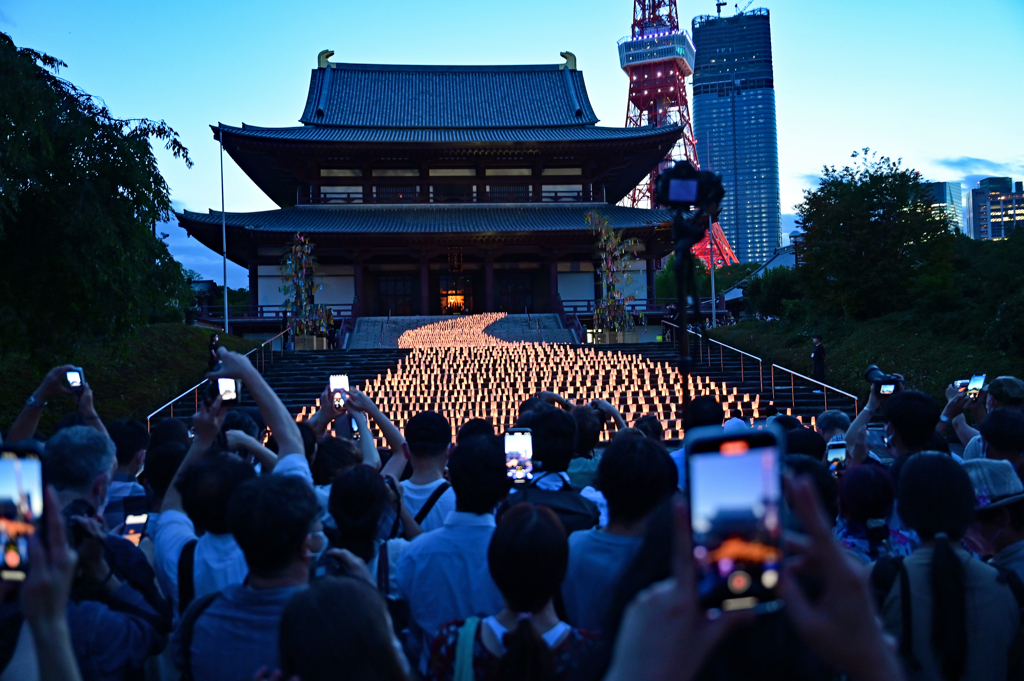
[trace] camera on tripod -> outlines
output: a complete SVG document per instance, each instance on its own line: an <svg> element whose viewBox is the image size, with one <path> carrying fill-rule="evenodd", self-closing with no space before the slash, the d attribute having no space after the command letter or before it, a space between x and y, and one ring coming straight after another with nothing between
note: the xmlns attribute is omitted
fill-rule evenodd
<svg viewBox="0 0 1024 681"><path fill-rule="evenodd" d="M725 195L725 190L719 177L712 172L696 170L689 161L680 161L657 177L656 200L659 205L668 207L674 210L689 210L695 206L703 212L715 215L719 204Z"/></svg>
<svg viewBox="0 0 1024 681"><path fill-rule="evenodd" d="M896 375L885 374L875 365L870 365L864 373L865 380L878 387L878 393L882 396L888 396L893 394L897 391L902 378Z"/></svg>

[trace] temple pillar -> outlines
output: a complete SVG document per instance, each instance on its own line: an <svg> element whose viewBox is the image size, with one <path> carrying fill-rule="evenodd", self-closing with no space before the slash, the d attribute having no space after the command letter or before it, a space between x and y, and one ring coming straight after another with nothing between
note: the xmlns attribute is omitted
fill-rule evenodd
<svg viewBox="0 0 1024 681"><path fill-rule="evenodd" d="M494 280L494 269L493 256L488 252L485 257L484 268L485 312L495 312Z"/></svg>
<svg viewBox="0 0 1024 681"><path fill-rule="evenodd" d="M656 297L656 289L655 266L656 260L652 257L648 257L646 260L646 277L647 299L647 304L648 310L652 304L652 302Z"/></svg>
<svg viewBox="0 0 1024 681"><path fill-rule="evenodd" d="M555 312L557 308L558 292L558 264L556 259L553 258L549 260L549 302L551 312Z"/></svg>
<svg viewBox="0 0 1024 681"><path fill-rule="evenodd" d="M429 315L430 311L429 271L429 262L425 257L421 259L420 268L420 315Z"/></svg>
<svg viewBox="0 0 1024 681"><path fill-rule="evenodd" d="M364 297L364 279L363 264L361 260L357 260L354 265L354 298L352 312L352 316L357 318L363 315L364 311L363 303Z"/></svg>

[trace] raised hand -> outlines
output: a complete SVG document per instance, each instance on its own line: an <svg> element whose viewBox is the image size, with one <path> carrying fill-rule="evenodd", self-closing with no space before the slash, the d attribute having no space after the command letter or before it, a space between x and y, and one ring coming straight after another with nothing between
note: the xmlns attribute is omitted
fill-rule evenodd
<svg viewBox="0 0 1024 681"><path fill-rule="evenodd" d="M227 411L219 394L209 406L201 401L198 412L192 418L193 429L197 440L208 443L212 443L220 432Z"/></svg>
<svg viewBox="0 0 1024 681"><path fill-rule="evenodd" d="M241 380L244 382L250 379L255 372L255 369L247 357L239 353L233 352L221 346L217 351L219 363L214 369L206 374L206 377L211 379L222 378L231 378Z"/></svg>

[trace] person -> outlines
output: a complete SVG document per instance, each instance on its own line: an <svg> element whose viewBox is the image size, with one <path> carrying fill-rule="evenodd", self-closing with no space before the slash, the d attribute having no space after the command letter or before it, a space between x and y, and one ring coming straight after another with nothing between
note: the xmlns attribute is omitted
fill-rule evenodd
<svg viewBox="0 0 1024 681"><path fill-rule="evenodd" d="M783 466L788 475L796 475L804 477L812 482L817 493L820 505L825 511L827 520L830 526L835 524L838 511L838 485L836 477L832 475L828 467L821 459L801 454L787 454L783 459Z"/></svg>
<svg viewBox="0 0 1024 681"><path fill-rule="evenodd" d="M410 454L409 461L412 466L412 477L401 482L404 491L403 503L425 533L443 526L449 513L456 509L456 496L451 484L443 478L452 444L452 428L447 419L436 412L425 411L412 416L405 428L405 436Z"/></svg>
<svg viewBox="0 0 1024 681"><path fill-rule="evenodd" d="M411 660L416 661L422 671L426 670L430 641L442 624L481 613L496 612L502 608L502 598L487 568L487 549L495 528L494 510L508 495L510 483L506 473L503 443L500 438L476 437L455 446L449 461L449 474L456 498L456 509L448 514L442 527L422 535L409 545L397 565L399 593L409 603L411 622L408 644Z"/></svg>
<svg viewBox="0 0 1024 681"><path fill-rule="evenodd" d="M577 627L593 631L604 630L608 598L622 572L632 560L641 544L649 515L663 500L671 496L677 489L677 473L675 465L662 445L647 437L636 434L628 437L625 432L613 440L602 456L598 471L597 485L607 502L610 521L602 528L578 531L569 536L569 561L561 593L568 621Z"/></svg>
<svg viewBox="0 0 1024 681"><path fill-rule="evenodd" d="M213 371L220 360L218 353L219 339L219 335L216 333L211 334L208 349L208 371Z"/></svg>
<svg viewBox="0 0 1024 681"><path fill-rule="evenodd" d="M154 449L166 442L176 442L180 444L187 450L191 443L191 438L188 425L182 419L174 418L165 418L152 425L150 431L150 438L149 445L150 449Z"/></svg>
<svg viewBox="0 0 1024 681"><path fill-rule="evenodd" d="M598 525L600 514L597 504L583 496L572 487L567 471L578 442L576 422L570 414L546 404L524 414L518 421L519 427L530 428L532 433L534 470L533 479L514 487L509 499L498 511L499 518L512 505L529 502L550 506L559 517L568 533Z"/></svg>
<svg viewBox="0 0 1024 681"><path fill-rule="evenodd" d="M183 462L187 452L186 446L177 441L169 440L147 450L145 474L148 486L152 494L152 507L148 514L146 535L151 538L154 534L159 522L160 515L159 510L162 506L165 495L175 475Z"/></svg>
<svg viewBox="0 0 1024 681"><path fill-rule="evenodd" d="M327 335L327 345L328 349L333 350L337 349L338 339L338 329L332 325L329 329Z"/></svg>
<svg viewBox="0 0 1024 681"><path fill-rule="evenodd" d="M960 442L965 445L963 457L966 460L985 457L982 445L982 438L979 430L968 425L964 413L969 410L974 411L976 424L983 422L987 415L998 409L1005 408L1024 412L1024 381L1012 376L1000 376L989 383L979 394L976 400L971 400L965 392L961 393L952 385L947 388L946 395L949 401L943 410L936 430L942 434L951 423Z"/></svg>
<svg viewBox="0 0 1024 681"><path fill-rule="evenodd" d="M597 448L600 443L600 436L604 427L604 423L599 412L589 404L572 407L569 412L576 424L578 436L576 450L566 472L573 486L580 489L593 485L596 479L600 457L597 453Z"/></svg>
<svg viewBox="0 0 1024 681"><path fill-rule="evenodd" d="M803 426L786 431L786 447L788 453L807 456L819 461L824 461L826 452L826 442L816 430Z"/></svg>
<svg viewBox="0 0 1024 681"><path fill-rule="evenodd" d="M314 581L308 588L293 595L284 608L280 625L280 653L281 679L299 678L303 681L408 681L408 663L394 641L388 611L380 595L363 579L327 577Z"/></svg>
<svg viewBox="0 0 1024 681"><path fill-rule="evenodd" d="M926 451L942 411L935 398L923 392L903 389L900 381L895 393L887 398L879 394L878 386L873 386L867 403L851 424L846 436L846 442L852 443L865 436L867 426L874 414L878 413L885 422L885 433L890 454L896 459L894 475L895 481L904 460L914 453ZM847 460L847 466L863 463L859 460ZM863 457L867 457L867 448L858 448Z"/></svg>
<svg viewBox="0 0 1024 681"><path fill-rule="evenodd" d="M812 339L814 346L811 357L813 362L813 378L820 383L824 383L826 374L825 367L826 348L822 343L822 337L816 334ZM822 392L819 388L813 392Z"/></svg>
<svg viewBox="0 0 1024 681"><path fill-rule="evenodd" d="M487 557L490 573L502 596L503 608L482 619L476 617L460 619L443 625L432 643L428 681L445 681L472 678L476 681L523 679L567 680L576 669L582 655L596 642L596 635L561 621L555 611L554 598L566 573L569 553L565 532L557 516L547 507L524 503L513 507L498 523L488 548ZM467 644L473 654L460 661L456 652Z"/></svg>
<svg viewBox="0 0 1024 681"><path fill-rule="evenodd" d="M138 481L138 476L143 469L150 438L145 425L139 421L119 419L108 424L108 432L116 447L117 465L109 490L107 506L104 512L104 518L108 528L115 529L123 524L127 515L147 513L149 505L145 488Z"/></svg>
<svg viewBox="0 0 1024 681"><path fill-rule="evenodd" d="M228 512L229 529L243 552L249 573L245 583L236 583L197 599L186 610L175 632L173 642L176 664L186 678L202 681L251 681L261 667L278 668L279 632L282 614L291 597L307 587L312 561L326 546L319 519L319 505L310 485L299 476L274 474L251 479L242 484L231 496Z"/></svg>
<svg viewBox="0 0 1024 681"><path fill-rule="evenodd" d="M495 434L493 426L489 420L478 418L474 418L465 422L459 429L456 436L456 443L459 443L469 438L480 436L492 436Z"/></svg>
<svg viewBox="0 0 1024 681"><path fill-rule="evenodd" d="M658 442L663 442L664 438L664 429L659 419L650 413L641 417L634 422L632 427L642 432L648 437Z"/></svg>
<svg viewBox="0 0 1024 681"><path fill-rule="evenodd" d="M715 398L709 395L695 397L690 403L684 417L684 433L692 429L707 426L722 426L725 420L724 410ZM685 452L685 448L681 447L669 454L676 465L678 474L678 487L686 490L687 478L687 466Z"/></svg>
<svg viewBox="0 0 1024 681"><path fill-rule="evenodd" d="M960 542L972 520L977 498L968 472L949 456L922 452L907 459L897 486L897 501L903 521L919 534L924 544L904 560L878 561L870 575L881 602L881 617L887 633L898 639L908 681L1001 679L1007 677L1010 647L1019 633L1021 615L1015 595L994 567L984 564L961 547Z"/></svg>
<svg viewBox="0 0 1024 681"><path fill-rule="evenodd" d="M844 473L839 481L839 516L834 532L836 538L849 553L865 564L869 564L884 556L909 556L912 550L911 537L906 533L891 529L889 523L895 499L895 491L887 472L880 466L869 465L854 467Z"/></svg>
<svg viewBox="0 0 1024 681"><path fill-rule="evenodd" d="M851 423L850 417L845 413L839 410L826 410L819 415L815 421L815 428L819 434L826 442L839 441L843 441Z"/></svg>
<svg viewBox="0 0 1024 681"><path fill-rule="evenodd" d="M1009 461L1019 472L1024 472L1024 412L1009 408L1000 408L992 411L978 427L981 445L982 458Z"/></svg>
<svg viewBox="0 0 1024 681"><path fill-rule="evenodd" d="M1000 569L1011 570L1024 581L1024 486L1010 462L985 459L973 459L964 462L963 466L970 477L975 495L975 517L965 536L965 545L980 556L990 556L989 562Z"/></svg>

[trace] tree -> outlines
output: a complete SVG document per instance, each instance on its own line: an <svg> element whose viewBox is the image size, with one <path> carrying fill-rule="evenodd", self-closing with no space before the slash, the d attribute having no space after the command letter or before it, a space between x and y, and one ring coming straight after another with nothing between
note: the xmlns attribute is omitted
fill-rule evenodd
<svg viewBox="0 0 1024 681"><path fill-rule="evenodd" d="M624 292L630 281L629 265L636 259L635 254L640 244L638 240L624 237L621 230L616 230L610 226L605 218L598 214L590 212L586 216L586 222L598 236L597 253L599 261L599 273L603 286L604 295L597 303L595 314L595 328L607 331L627 331L633 329L633 317L627 306L635 301L635 296Z"/></svg>
<svg viewBox="0 0 1024 681"><path fill-rule="evenodd" d="M117 119L100 101L57 75L64 62L27 48L17 48L9 36L0 32L0 273L0 326L0 351L29 351L41 364L70 355L83 337L123 338L151 320L182 319L193 298L184 271L154 234L156 222L170 218L170 191L158 170L150 143L155 138L191 167L187 151L174 131L162 121Z"/></svg>
<svg viewBox="0 0 1024 681"><path fill-rule="evenodd" d="M798 271L785 267L777 267L766 271L760 275L749 279L747 284L744 288L744 297L754 311L762 315L774 317L781 317L786 310L786 302L803 299L803 287Z"/></svg>
<svg viewBox="0 0 1024 681"><path fill-rule="evenodd" d="M333 313L322 305L315 303L315 292L322 289L322 285L315 282L314 269L317 263L313 255L314 245L304 235L296 233L290 248L284 255L279 269L284 283L280 290L286 296L285 309L292 319L293 332L298 335L325 336L333 322Z"/></svg>
<svg viewBox="0 0 1024 681"><path fill-rule="evenodd" d="M819 188L804 192L804 200L797 208L805 233L796 250L802 260L808 296L822 312L836 311L853 318L863 319L905 309L915 304L920 297L951 288L954 237L950 233L948 216L941 210L933 209L917 170L902 168L900 160L894 161L865 149L852 155L859 163L839 169L825 166Z"/></svg>

